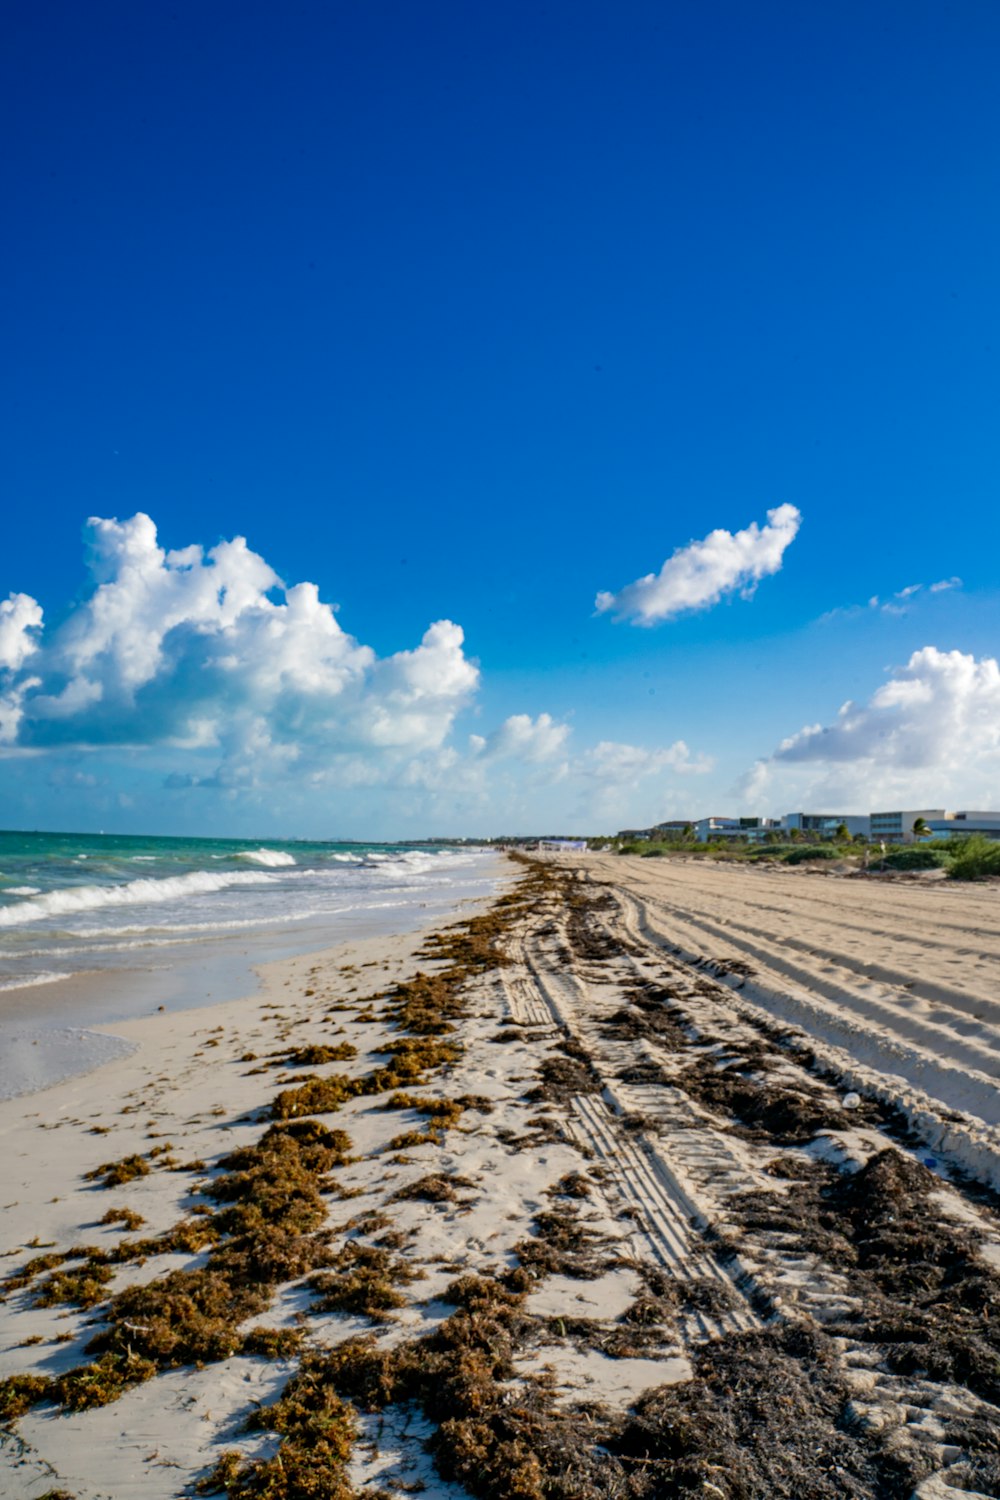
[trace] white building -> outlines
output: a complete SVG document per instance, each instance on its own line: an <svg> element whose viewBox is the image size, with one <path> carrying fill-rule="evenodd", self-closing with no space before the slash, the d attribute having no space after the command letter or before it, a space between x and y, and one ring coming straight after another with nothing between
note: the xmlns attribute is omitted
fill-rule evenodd
<svg viewBox="0 0 1000 1500"><path fill-rule="evenodd" d="M739 819L731 817L711 816L696 820L693 826L696 839L700 842L706 842L712 839L738 837L741 832Z"/></svg>
<svg viewBox="0 0 1000 1500"><path fill-rule="evenodd" d="M736 818L715 816L697 820L693 825L695 838L701 842L722 838L741 838L753 842L760 842L769 831L779 829L780 825L779 820L762 817L740 817Z"/></svg>
<svg viewBox="0 0 1000 1500"><path fill-rule="evenodd" d="M870 836L874 842L899 843L912 843L914 839L914 825L918 819L922 819L930 825L934 820L944 820L947 815L944 809L924 809L881 812L874 812L870 814L871 828Z"/></svg>
<svg viewBox="0 0 1000 1500"><path fill-rule="evenodd" d="M931 834L935 837L958 837L973 834L981 834L989 838L1000 840L1000 811L979 811L967 810L957 812L932 815L924 815Z"/></svg>
<svg viewBox="0 0 1000 1500"><path fill-rule="evenodd" d="M820 837L833 837L841 824L845 825L852 837L859 834L865 837L870 837L870 815L838 814L803 812L785 814L781 820L781 827L787 832L797 830Z"/></svg>
<svg viewBox="0 0 1000 1500"><path fill-rule="evenodd" d="M915 841L914 826L919 818L927 825L927 837L959 837L977 833L1000 840L1000 811L970 810L951 812L939 808L931 809L876 812L871 814L871 838L876 841L891 843L911 843Z"/></svg>

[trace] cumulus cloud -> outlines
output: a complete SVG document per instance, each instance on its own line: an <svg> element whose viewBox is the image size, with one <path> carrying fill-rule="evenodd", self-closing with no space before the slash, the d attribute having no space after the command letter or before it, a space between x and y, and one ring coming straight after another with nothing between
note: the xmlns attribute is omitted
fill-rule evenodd
<svg viewBox="0 0 1000 1500"><path fill-rule="evenodd" d="M13 594L0 607L0 743L7 768L25 767L6 782L9 804L19 776L26 805L113 810L135 797L147 815L162 816L164 800L186 820L281 819L329 815L334 832L396 829L420 821L422 831L460 831L460 824L499 829L561 816L553 792L558 785L562 808L578 796L583 827L635 794L630 813L649 795L661 806L669 782L709 767L681 741L653 750L610 741L572 753L570 725L545 712L513 714L463 745L454 733L459 715L473 705L480 682L479 666L467 656L462 627L448 619L432 622L417 642L384 657L346 631L313 582L286 583L241 536L210 547L163 548L152 519L139 513L126 520L92 519L85 531L90 582L63 623L43 634L42 609L26 594Z"/></svg>
<svg viewBox="0 0 1000 1500"><path fill-rule="evenodd" d="M42 611L27 595L13 595L0 610L0 648L12 678L0 703L0 733L27 746L164 746L217 751L220 766L209 776L176 773L200 785L244 785L308 759L346 752L434 749L441 746L479 682L478 667L465 656L463 630L447 619L431 624L417 646L383 658L344 631L312 582L287 586L241 536L205 551L199 545L168 552L160 546L153 520L141 513L125 521L91 519L86 532L93 585L87 598L49 639L37 640ZM30 657L31 677L15 676Z"/></svg>
<svg viewBox="0 0 1000 1500"><path fill-rule="evenodd" d="M768 511L766 525L760 526L755 522L735 533L717 528L706 537L679 548L665 561L658 574L648 574L615 593L603 591L596 596L596 607L599 612L613 611L616 619L649 626L687 611L710 607L738 589L744 598L751 597L759 580L780 570L785 552L799 530L801 515L796 506L786 503Z"/></svg>
<svg viewBox="0 0 1000 1500"><path fill-rule="evenodd" d="M744 781L744 789L760 794L768 787L785 786L854 798L862 811L889 797L916 799L915 805L941 805L954 795L966 802L987 795L1000 773L1000 667L996 659L926 646L918 651L863 703L846 702L830 724L809 724L784 740L770 757L756 765Z"/></svg>
<svg viewBox="0 0 1000 1500"><path fill-rule="evenodd" d="M509 716L499 728L486 737L476 735L470 736L470 747L474 754L489 758L516 758L534 762L549 760L563 750L570 732L569 725L555 721L548 713L542 713L533 719L528 713Z"/></svg>
<svg viewBox="0 0 1000 1500"><path fill-rule="evenodd" d="M43 619L42 609L32 597L24 593L11 593L6 600L0 600L0 670L15 672L21 668L28 657L37 650L36 632L40 629Z"/></svg>

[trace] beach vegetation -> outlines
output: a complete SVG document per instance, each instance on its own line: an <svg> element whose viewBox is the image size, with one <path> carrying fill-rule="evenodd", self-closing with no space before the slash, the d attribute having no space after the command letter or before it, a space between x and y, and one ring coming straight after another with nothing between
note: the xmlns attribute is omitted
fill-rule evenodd
<svg viewBox="0 0 1000 1500"><path fill-rule="evenodd" d="M955 840L952 846L954 851L949 870L950 878L958 880L976 880L1000 875L1000 841L994 841L981 834Z"/></svg>
<svg viewBox="0 0 1000 1500"><path fill-rule="evenodd" d="M829 844L800 844L799 846L787 852L780 856L782 862L793 866L812 861L828 861L842 858L841 850L835 845Z"/></svg>
<svg viewBox="0 0 1000 1500"><path fill-rule="evenodd" d="M889 851L880 862L884 868L903 871L948 868L951 863L951 856L944 848L925 845L919 846L906 846Z"/></svg>

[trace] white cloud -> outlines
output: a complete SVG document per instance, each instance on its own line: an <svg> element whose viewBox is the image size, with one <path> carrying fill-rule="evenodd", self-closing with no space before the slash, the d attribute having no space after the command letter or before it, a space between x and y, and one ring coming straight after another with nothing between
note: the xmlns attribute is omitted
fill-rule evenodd
<svg viewBox="0 0 1000 1500"><path fill-rule="evenodd" d="M24 593L11 593L6 600L0 600L0 670L18 671L29 656L37 650L36 632L41 628L43 617L42 609L32 597Z"/></svg>
<svg viewBox="0 0 1000 1500"><path fill-rule="evenodd" d="M713 763L710 758L700 755L692 759L690 749L682 739L666 747L653 749L615 741L601 741L580 758L580 770L585 774L599 780L618 784L634 785L644 778L669 771L678 774L704 774L712 769Z"/></svg>
<svg viewBox="0 0 1000 1500"><path fill-rule="evenodd" d="M678 549L666 560L658 574L647 574L616 593L602 592L597 595L596 607L599 612L613 611L617 619L627 619L637 624L650 625L673 617L682 612L711 606L738 589L744 598L750 597L761 578L779 572L785 551L798 532L802 517L796 506L785 503L769 511L764 527L754 522L736 534L719 528L703 539Z"/></svg>
<svg viewBox="0 0 1000 1500"><path fill-rule="evenodd" d="M572 768L579 791L576 817L580 827L603 827L609 830L627 825L648 824L667 816L689 812L686 801L679 802L677 778L708 773L713 767L712 759L702 755L693 756L683 739L664 747L645 747L617 741L602 741L576 758Z"/></svg>
<svg viewBox="0 0 1000 1500"><path fill-rule="evenodd" d="M866 604L835 607L818 618L821 623L844 617L855 617L869 611L895 616L903 615L909 612L912 603L920 592L935 594L963 587L961 578L954 576L926 586L921 583L907 585L886 599L874 594L869 598Z"/></svg>
<svg viewBox="0 0 1000 1500"><path fill-rule="evenodd" d="M27 745L215 747L222 760L215 773L191 778L198 784L253 785L298 763L342 752L405 750L409 753L440 746L479 683L478 667L465 656L462 628L446 619L430 625L417 647L382 658L346 633L312 582L286 587L266 562L239 537L204 552L198 545L167 553L159 544L153 520L140 513L126 521L93 519L87 524L93 591L49 640L37 645L29 633L39 626L42 612L26 595L14 595L0 618L7 661L17 666L31 653L32 678L16 682L0 704L0 732Z"/></svg>
<svg viewBox="0 0 1000 1500"><path fill-rule="evenodd" d="M648 800L659 810L683 778L710 766L682 741L652 749L607 741L572 754L570 725L545 712L512 714L462 747L455 733L458 716L473 704L480 681L479 666L467 656L462 628L448 619L431 623L417 644L382 657L345 631L313 583L286 584L243 538L169 551L161 547L153 520L141 513L125 521L94 519L86 526L90 584L62 625L43 636L41 608L26 595L12 595L0 612L0 750L7 765L22 764L21 792L0 788L6 807L63 808L71 815L100 808L102 819L130 797L135 818L185 820L186 827L297 826L309 832L448 832L557 826L577 802L581 827L597 827L611 805L632 816Z"/></svg>
<svg viewBox="0 0 1000 1500"><path fill-rule="evenodd" d="M541 713L534 719L528 714L519 714L508 717L501 726L486 738L476 735L470 736L470 746L474 753L485 757L508 758L512 757L534 762L548 760L562 752L570 732L570 726L556 721L547 713Z"/></svg>
<svg viewBox="0 0 1000 1500"><path fill-rule="evenodd" d="M863 703L845 702L832 723L808 725L784 740L770 757L760 763L744 778L743 788L761 795L766 787L815 796L849 798L862 812L880 802L905 799L912 805L945 805L953 798L971 805L984 796L995 800L996 779L1000 772L1000 666L995 659L927 646L918 651Z"/></svg>

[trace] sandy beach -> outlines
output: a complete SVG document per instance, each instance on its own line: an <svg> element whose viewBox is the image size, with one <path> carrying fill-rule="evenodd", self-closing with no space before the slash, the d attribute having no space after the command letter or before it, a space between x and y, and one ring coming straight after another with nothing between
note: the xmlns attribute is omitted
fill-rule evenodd
<svg viewBox="0 0 1000 1500"><path fill-rule="evenodd" d="M0 1106L3 1171L0 1493L14 1500L167 1500L184 1495L516 1497L800 1496L945 1497L1000 1494L997 1312L1000 1308L1000 1116L997 1109L999 890L585 854L511 863L507 893L432 934L372 938L267 966L253 998L160 1013L105 1028L134 1047L85 1075Z"/></svg>

